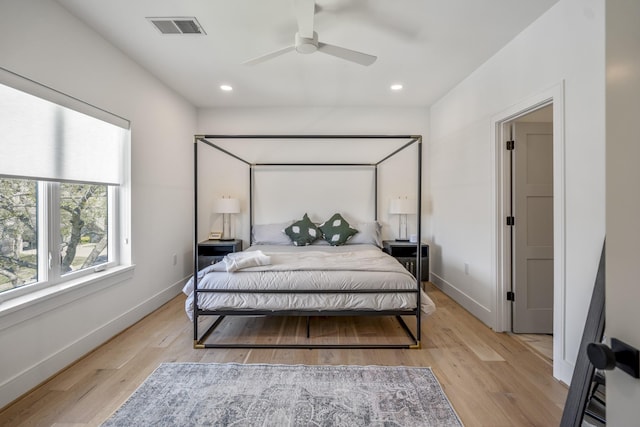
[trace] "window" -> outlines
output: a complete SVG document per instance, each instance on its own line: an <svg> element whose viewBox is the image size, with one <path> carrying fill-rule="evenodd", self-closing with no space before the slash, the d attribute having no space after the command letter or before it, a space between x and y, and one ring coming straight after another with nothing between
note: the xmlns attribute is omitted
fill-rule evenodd
<svg viewBox="0 0 640 427"><path fill-rule="evenodd" d="M37 203L37 182L24 180L0 179L0 292L10 290L24 285L28 285L38 281L38 238Z"/></svg>
<svg viewBox="0 0 640 427"><path fill-rule="evenodd" d="M120 231L121 227L119 203L126 143L128 139L128 122L29 81L40 97L0 83L0 207L0 300L20 295L101 271L119 264ZM8 76L0 72L0 81Z"/></svg>
<svg viewBox="0 0 640 427"><path fill-rule="evenodd" d="M61 243L60 247L61 271L63 275L100 265L108 262L108 187L104 185L84 184L75 184L61 183L60 188L60 227Z"/></svg>

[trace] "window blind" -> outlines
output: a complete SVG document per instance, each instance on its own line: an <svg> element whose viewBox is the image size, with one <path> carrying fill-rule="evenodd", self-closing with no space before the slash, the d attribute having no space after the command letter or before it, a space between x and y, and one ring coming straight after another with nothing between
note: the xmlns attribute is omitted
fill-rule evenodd
<svg viewBox="0 0 640 427"><path fill-rule="evenodd" d="M4 70L0 75L0 176L16 178L118 185L122 183L122 170L124 142L128 135L128 122L114 115L111 121L102 120L108 113L77 100L28 80L23 81ZM18 84L13 87L3 84L7 78ZM27 87L31 93L16 89L15 86Z"/></svg>

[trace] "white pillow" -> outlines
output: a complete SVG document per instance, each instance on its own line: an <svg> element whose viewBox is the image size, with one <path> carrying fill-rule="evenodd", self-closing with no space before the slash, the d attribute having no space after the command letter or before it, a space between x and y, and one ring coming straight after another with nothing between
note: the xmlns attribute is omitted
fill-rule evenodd
<svg viewBox="0 0 640 427"><path fill-rule="evenodd" d="M354 228L358 230L358 233L354 234L350 239L346 241L345 245L360 244L371 244L382 248L381 233L381 225L376 221L371 222L366 222L354 224Z"/></svg>
<svg viewBox="0 0 640 427"><path fill-rule="evenodd" d="M252 237L252 244L257 245L292 245L291 239L285 234L284 229L290 226L295 221L291 220L283 223L263 224L257 224L253 226Z"/></svg>

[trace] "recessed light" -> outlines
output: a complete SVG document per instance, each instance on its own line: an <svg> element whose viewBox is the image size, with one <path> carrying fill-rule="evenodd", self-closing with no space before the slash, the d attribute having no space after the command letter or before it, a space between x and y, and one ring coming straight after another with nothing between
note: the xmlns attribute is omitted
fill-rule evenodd
<svg viewBox="0 0 640 427"><path fill-rule="evenodd" d="M226 91L231 91L233 90L232 86L228 85L221 85L220 88L221 90Z"/></svg>
<svg viewBox="0 0 640 427"><path fill-rule="evenodd" d="M403 85L401 84L394 84L390 86L391 90L398 91L402 89L403 87Z"/></svg>

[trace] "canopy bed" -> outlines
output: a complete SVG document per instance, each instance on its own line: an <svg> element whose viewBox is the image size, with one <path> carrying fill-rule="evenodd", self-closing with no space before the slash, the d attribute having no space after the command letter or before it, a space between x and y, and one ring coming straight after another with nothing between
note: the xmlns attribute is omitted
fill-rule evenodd
<svg viewBox="0 0 640 427"><path fill-rule="evenodd" d="M194 249L193 276L183 290L187 297L185 307L193 326L194 348L420 348L421 312L430 313L435 307L421 287L421 251L416 249L415 277L382 249L379 213L381 206L379 177L381 168L400 153L415 164L416 241L421 242L421 197L422 157L421 136L401 135L196 135L194 139ZM408 342L394 343L283 343L224 342L209 339L225 318L238 316L300 316L306 319L307 340L311 335L310 318L320 316L393 316L407 335ZM250 247L245 251L229 254L221 261L198 271L198 241L209 233L200 217L208 212L198 202L211 192L201 188L221 180L201 177L200 172L221 166L203 162L202 157L214 149L227 165L233 163L247 169L249 237ZM313 193L313 199L334 214L320 223L312 221L306 214L300 219L300 212L288 213L293 203L305 200L303 193ZM318 190L300 182L332 181L337 188ZM270 180L277 183L275 189L262 191ZM341 209L348 199L355 199L347 212ZM327 170L331 180L316 176ZM265 205L276 206L278 212L269 212ZM412 329L404 318L416 319ZM293 187L282 189L282 182L287 182ZM208 317L213 323L202 327ZM365 161L356 161L358 156L364 157ZM282 149L295 146L296 150ZM287 174L285 180L278 174Z"/></svg>

